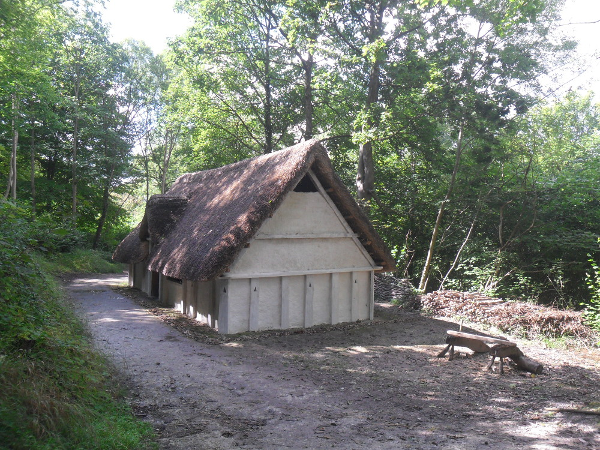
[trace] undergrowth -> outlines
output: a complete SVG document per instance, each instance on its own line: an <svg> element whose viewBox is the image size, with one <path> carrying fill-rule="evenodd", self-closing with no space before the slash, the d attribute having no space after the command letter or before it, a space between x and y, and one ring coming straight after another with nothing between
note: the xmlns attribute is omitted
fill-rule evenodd
<svg viewBox="0 0 600 450"><path fill-rule="evenodd" d="M24 210L6 202L0 203L0 449L131 449L151 447L152 428L135 418L122 397L123 393L108 362L93 349L85 328L72 311L53 277L42 268L54 264L54 273L60 270L55 262L40 263L46 250L40 249L35 237L35 220Z"/></svg>
<svg viewBox="0 0 600 450"><path fill-rule="evenodd" d="M123 264L118 263L114 263L110 261L111 254L107 252L97 251L86 249L76 249L70 252L47 255L41 259L41 264L44 270L52 274L77 273L118 273L123 271Z"/></svg>

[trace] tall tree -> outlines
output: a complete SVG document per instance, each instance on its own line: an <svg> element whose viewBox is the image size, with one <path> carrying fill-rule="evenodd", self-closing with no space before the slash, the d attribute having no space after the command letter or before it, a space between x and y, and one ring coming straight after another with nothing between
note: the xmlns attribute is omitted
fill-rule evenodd
<svg viewBox="0 0 600 450"><path fill-rule="evenodd" d="M230 130L230 139L252 151L259 149L266 154L276 148L293 142L292 127L297 121L298 114L289 106L297 96L295 82L298 78L298 70L287 62L295 56L288 47L282 44L285 40L278 27L282 14L282 3L263 0L252 2L237 1L223 2L212 0L184 0L179 3L180 7L194 19L194 25L174 47L177 60L185 69L197 87L205 91L212 107L223 113L228 119L222 123L210 123L211 126Z"/></svg>
<svg viewBox="0 0 600 450"><path fill-rule="evenodd" d="M64 15L64 10L59 3L48 0L24 0L10 3L0 2L0 114L3 119L8 118L10 141L10 161L7 188L3 197L17 199L17 161L20 133L26 121L23 103L26 99L37 95L42 86L48 86L47 69L50 59L51 40L43 38L53 34L53 29Z"/></svg>
<svg viewBox="0 0 600 450"><path fill-rule="evenodd" d="M471 150L474 158L491 161L494 148L498 148L498 132L509 125L514 115L523 113L532 101L523 93L527 85L532 86L546 69L544 65L545 55L560 48L549 43L546 36L556 17L555 2L533 2L517 9L514 2L507 3L499 0L486 0L467 7L468 21L461 15L457 14L452 26L432 35L436 42L431 56L440 64L439 76L436 81L437 87L431 91L435 107L432 111L445 123L450 134L454 162L448 177L446 193L440 202L418 288L425 291L427 287L431 265L445 212L453 197L466 150Z"/></svg>
<svg viewBox="0 0 600 450"><path fill-rule="evenodd" d="M64 93L70 101L69 107L71 118L71 135L69 140L71 144L71 213L73 217L77 216L79 173L79 165L80 152L84 150L82 146L82 127L89 126L93 123L93 107L100 101L107 86L103 79L109 76L111 59L110 54L111 45L108 39L108 30L95 11L87 9L77 13L71 20L65 23L65 27L62 37L62 45L57 54L58 63L63 69L61 83Z"/></svg>

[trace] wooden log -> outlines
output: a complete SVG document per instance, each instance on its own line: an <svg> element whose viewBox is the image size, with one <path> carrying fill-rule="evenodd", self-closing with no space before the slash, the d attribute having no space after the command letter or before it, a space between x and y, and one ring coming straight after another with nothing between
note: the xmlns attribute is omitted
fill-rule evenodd
<svg viewBox="0 0 600 450"><path fill-rule="evenodd" d="M497 344L490 348L490 355L494 357L505 358L503 357L520 356L524 356L520 349L516 346L509 345L503 344Z"/></svg>
<svg viewBox="0 0 600 450"><path fill-rule="evenodd" d="M500 304L505 302L504 300L496 299L491 299L487 300L476 300L476 305L478 306L491 305L495 305Z"/></svg>
<svg viewBox="0 0 600 450"><path fill-rule="evenodd" d="M462 337L447 336L446 340L446 344L449 344L453 346L457 346L466 347L477 353L485 353L491 350L489 346L483 342L479 340Z"/></svg>
<svg viewBox="0 0 600 450"><path fill-rule="evenodd" d="M514 361L518 368L538 375L543 372L543 365L536 361L528 358L524 356L521 351L520 355L507 356Z"/></svg>
<svg viewBox="0 0 600 450"><path fill-rule="evenodd" d="M600 417L600 411L571 408L547 408L548 411L560 412L564 412L580 414L589 415L599 415Z"/></svg>
<svg viewBox="0 0 600 450"><path fill-rule="evenodd" d="M490 336L484 336L450 330L448 330L447 332L448 336L465 338L479 341L491 344L500 344L512 346L516 346L516 343L511 342L505 339L489 337Z"/></svg>
<svg viewBox="0 0 600 450"><path fill-rule="evenodd" d="M439 358L444 357L450 348L451 348L452 344L448 344L437 356Z"/></svg>

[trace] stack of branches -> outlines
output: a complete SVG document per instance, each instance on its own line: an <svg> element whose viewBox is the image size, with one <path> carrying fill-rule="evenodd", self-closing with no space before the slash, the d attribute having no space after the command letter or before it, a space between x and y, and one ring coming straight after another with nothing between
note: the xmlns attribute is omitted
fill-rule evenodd
<svg viewBox="0 0 600 450"><path fill-rule="evenodd" d="M419 309L420 307L419 300L415 290L409 280L400 278L385 274L376 274L374 281L374 290L375 300L378 302L387 302L397 304L402 308L411 309Z"/></svg>
<svg viewBox="0 0 600 450"><path fill-rule="evenodd" d="M520 302L491 298L478 293L469 293L453 291L435 291L421 296L422 308L433 314L448 317L462 317L470 321L487 324L496 327L505 332L519 333L531 338L537 335L552 336L574 336L586 340L592 337L594 333L592 329L584 324L583 314L577 311L561 310L555 308Z"/></svg>

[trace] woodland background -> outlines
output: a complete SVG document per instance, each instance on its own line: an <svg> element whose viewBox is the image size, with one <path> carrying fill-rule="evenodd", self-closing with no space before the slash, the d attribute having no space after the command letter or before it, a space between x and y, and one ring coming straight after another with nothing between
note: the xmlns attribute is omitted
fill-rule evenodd
<svg viewBox="0 0 600 450"><path fill-rule="evenodd" d="M110 43L108 27L101 21L99 1L0 0L0 179L4 184L3 220L23 220L33 227L26 243L48 254L84 247L111 251L139 219L149 195L164 192L179 174L220 166L316 137L325 144L338 173L367 211L397 260L397 276L410 279L421 291L450 288L571 308L599 308L600 162L600 111L592 93L570 91L561 97L554 94L574 60L575 43L560 34L560 0L414 0L410 1L298 0L180 0L177 7L192 17L194 24L157 56L142 42Z"/></svg>

